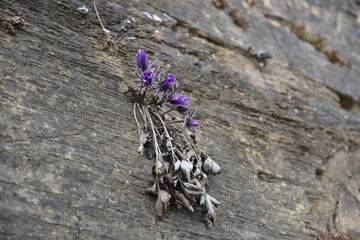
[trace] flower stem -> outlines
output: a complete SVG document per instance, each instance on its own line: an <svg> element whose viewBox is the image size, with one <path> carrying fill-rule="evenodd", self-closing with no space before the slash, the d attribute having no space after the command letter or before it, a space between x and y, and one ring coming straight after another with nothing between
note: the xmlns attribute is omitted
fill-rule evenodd
<svg viewBox="0 0 360 240"><path fill-rule="evenodd" d="M169 110L162 113L161 112L161 116L163 116L168 113L174 110L176 108L174 106L169 109Z"/></svg>
<svg viewBox="0 0 360 240"><path fill-rule="evenodd" d="M145 95L148 89L148 85L146 85L145 87L144 94L143 92L142 96L145 97Z"/></svg>
<svg viewBox="0 0 360 240"><path fill-rule="evenodd" d="M183 120L177 120L175 121L166 121L165 123L169 124L182 123L185 121Z"/></svg>

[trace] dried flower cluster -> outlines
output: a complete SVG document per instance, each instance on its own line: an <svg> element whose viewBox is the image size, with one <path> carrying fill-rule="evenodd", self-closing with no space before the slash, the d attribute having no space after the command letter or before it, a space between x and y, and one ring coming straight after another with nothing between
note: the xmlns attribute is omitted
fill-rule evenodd
<svg viewBox="0 0 360 240"><path fill-rule="evenodd" d="M139 89L128 88L134 103L134 117L137 124L140 141L138 152L146 156L151 159L155 158L155 163L152 168L151 187L147 189L147 192L157 196L156 209L158 215L162 216L171 205L194 212L194 206L202 206L206 211L205 221L209 226L213 225L216 216L215 208L221 203L207 193L206 187L208 183L208 174L218 175L221 171L220 167L202 150L196 145L195 136L195 128L201 126L198 121L200 116L197 111L188 106L189 98L179 93L176 93L177 87L176 78L174 74L167 74L160 72L159 67L153 67L154 63L150 64L147 54L142 50L138 50L135 64L137 69L136 73L138 77Z"/></svg>
<svg viewBox="0 0 360 240"><path fill-rule="evenodd" d="M272 59L272 55L270 52L263 50L254 51L254 47L251 45L249 45L246 50L246 54L255 62L259 64L260 67L265 67L267 63L268 60Z"/></svg>
<svg viewBox="0 0 360 240"><path fill-rule="evenodd" d="M4 18L0 17L0 21L4 21L7 30L11 35L15 35L25 24L25 23L24 19L18 16L14 16L13 18L9 19Z"/></svg>

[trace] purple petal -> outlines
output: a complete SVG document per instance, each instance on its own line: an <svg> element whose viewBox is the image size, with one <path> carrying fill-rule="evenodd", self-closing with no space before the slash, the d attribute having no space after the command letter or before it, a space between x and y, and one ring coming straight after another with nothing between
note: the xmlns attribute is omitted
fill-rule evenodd
<svg viewBox="0 0 360 240"><path fill-rule="evenodd" d="M152 81L154 77L154 75L152 71L145 71L147 72L143 72L141 78L142 82L146 84L151 85Z"/></svg>
<svg viewBox="0 0 360 240"><path fill-rule="evenodd" d="M189 98L186 97L180 94L175 94L170 97L169 102L173 105L178 106L182 106L186 105L189 99Z"/></svg>

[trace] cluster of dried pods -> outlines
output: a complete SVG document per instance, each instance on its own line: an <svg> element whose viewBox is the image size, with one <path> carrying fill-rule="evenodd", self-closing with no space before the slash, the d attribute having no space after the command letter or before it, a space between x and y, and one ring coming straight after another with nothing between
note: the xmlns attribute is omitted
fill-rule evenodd
<svg viewBox="0 0 360 240"><path fill-rule="evenodd" d="M208 184L208 174L218 175L221 171L220 167L202 150L196 145L195 134L195 128L201 126L199 122L200 115L193 109L187 105L189 99L181 94L176 94L177 85L175 75L171 74L167 75L159 71L159 67L152 67L155 63L149 64L147 55L143 50L139 50L137 54L137 58L134 64L137 68L136 73L139 78L137 81L140 85L139 89L129 88L134 104L134 117L137 124L140 140L140 145L137 151L151 159L155 159L155 163L152 169L152 176L150 179L152 186L147 189L147 192L157 196L156 209L158 215L162 216L171 205L194 212L194 206L201 206L206 212L205 221L208 226L212 226L216 217L215 208L221 203L210 195L207 190Z"/></svg>
<svg viewBox="0 0 360 240"><path fill-rule="evenodd" d="M24 19L18 16L14 16L13 18L9 19L5 19L1 17L0 16L0 20L4 20L5 21L5 25L7 30L11 35L15 35L20 29L22 27L26 24L25 23Z"/></svg>

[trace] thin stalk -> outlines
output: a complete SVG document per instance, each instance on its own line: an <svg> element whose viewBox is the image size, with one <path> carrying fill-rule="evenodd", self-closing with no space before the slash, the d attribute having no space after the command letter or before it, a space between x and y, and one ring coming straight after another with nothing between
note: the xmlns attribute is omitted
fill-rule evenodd
<svg viewBox="0 0 360 240"><path fill-rule="evenodd" d="M169 110L162 113L161 112L161 116L163 116L168 113L174 110L175 108L173 105Z"/></svg>
<svg viewBox="0 0 360 240"><path fill-rule="evenodd" d="M151 116L147 108L144 108L145 115L147 115L148 120L150 124L153 134L153 139L155 150L155 156L156 154L155 160L156 158L155 171L155 172L158 177L159 171L158 166L161 161L162 161L162 157L158 142L157 143L157 138L156 136L154 124L151 118Z"/></svg>
<svg viewBox="0 0 360 240"><path fill-rule="evenodd" d="M157 59L151 63L148 67L148 69L152 67L151 66L155 64L158 60Z"/></svg>
<svg viewBox="0 0 360 240"><path fill-rule="evenodd" d="M144 98L147 91L148 91L149 87L147 84L145 87L145 89L142 95Z"/></svg>
<svg viewBox="0 0 360 240"><path fill-rule="evenodd" d="M190 142L184 135L185 134L181 134L183 138L187 144L191 149L192 150L195 152L196 152L193 146ZM195 159L196 157L197 161L199 161L198 157L195 153ZM187 132L187 133L189 137L190 140L190 137L188 131Z"/></svg>
<svg viewBox="0 0 360 240"><path fill-rule="evenodd" d="M182 123L185 121L183 120L176 120L174 121L166 121L165 123L169 124Z"/></svg>
<svg viewBox="0 0 360 240"><path fill-rule="evenodd" d="M134 104L134 108L133 112L135 120L137 124L138 131L139 137L141 134L141 127L138 121L136 114L136 107L137 103Z"/></svg>
<svg viewBox="0 0 360 240"><path fill-rule="evenodd" d="M156 115L162 124L164 128L164 130L170 143L170 146L173 158L174 157L176 157L175 152L174 154L174 149L172 145L171 138L166 126L165 122L164 121L159 113L154 114ZM173 166L174 164L174 162L172 161ZM174 159L170 159L172 160Z"/></svg>
<svg viewBox="0 0 360 240"><path fill-rule="evenodd" d="M98 12L97 9L95 1L94 2L94 8L98 19L103 31L107 38L108 37L109 39L110 35L108 32L108 31L104 26L102 22Z"/></svg>

